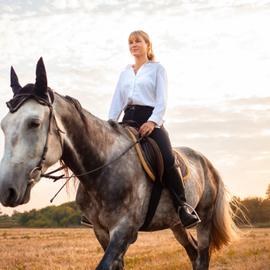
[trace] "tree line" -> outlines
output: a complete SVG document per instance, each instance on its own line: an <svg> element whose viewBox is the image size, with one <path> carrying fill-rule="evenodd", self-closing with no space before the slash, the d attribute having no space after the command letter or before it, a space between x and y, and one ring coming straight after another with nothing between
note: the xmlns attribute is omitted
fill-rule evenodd
<svg viewBox="0 0 270 270"><path fill-rule="evenodd" d="M250 197L242 200L238 198L235 198L234 201L236 201L237 208L236 209L235 204L232 205L232 209L234 210L235 217L235 221L238 226L243 226L266 227L270 227L270 198L262 199L264 198L258 197Z"/></svg>
<svg viewBox="0 0 270 270"><path fill-rule="evenodd" d="M5 227L22 227L41 228L48 227L46 228L59 227L76 227L80 225L80 220L81 214L75 202L68 202L70 203L65 203L59 206L50 206L37 210L33 209L33 210L21 213L14 211L13 215L10 216L3 214L0 215L0 227L4 228Z"/></svg>
<svg viewBox="0 0 270 270"><path fill-rule="evenodd" d="M80 226L80 221L81 213L75 202L68 202L70 203L65 203L59 206L50 206L37 210L32 210L27 212L21 213L15 211L11 217L0 212L0 228L21 227L41 228L46 227L76 227ZM270 227L270 185L269 185L266 192L266 198L256 197L251 197L243 199L235 197L233 201L237 201L237 208L232 202L232 207L235 213L235 220L238 225L241 226L251 225L257 227Z"/></svg>

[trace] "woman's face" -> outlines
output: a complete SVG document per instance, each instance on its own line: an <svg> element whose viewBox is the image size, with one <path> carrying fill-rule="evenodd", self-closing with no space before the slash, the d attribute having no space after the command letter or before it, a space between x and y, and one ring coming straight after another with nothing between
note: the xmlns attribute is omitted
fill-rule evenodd
<svg viewBox="0 0 270 270"><path fill-rule="evenodd" d="M130 52L134 57L138 57L145 56L147 57L147 52L148 46L144 39L140 36L133 36L129 41L129 48Z"/></svg>

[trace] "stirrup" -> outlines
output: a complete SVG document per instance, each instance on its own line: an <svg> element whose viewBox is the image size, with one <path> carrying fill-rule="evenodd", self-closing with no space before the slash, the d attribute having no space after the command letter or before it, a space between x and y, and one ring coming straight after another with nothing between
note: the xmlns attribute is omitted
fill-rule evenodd
<svg viewBox="0 0 270 270"><path fill-rule="evenodd" d="M201 222L201 220L198 214L194 208L189 204L185 202L184 203L181 207L180 205L178 212L182 206L186 206L189 210L190 208L190 214L195 216L197 219L196 221L187 226L185 226L183 225L181 220L180 219L182 226L186 229L187 229L191 228L195 226L199 223Z"/></svg>
<svg viewBox="0 0 270 270"><path fill-rule="evenodd" d="M88 226L86 227L93 228L93 224L90 222L89 221L85 216L81 216L81 220L80 221L81 225Z"/></svg>

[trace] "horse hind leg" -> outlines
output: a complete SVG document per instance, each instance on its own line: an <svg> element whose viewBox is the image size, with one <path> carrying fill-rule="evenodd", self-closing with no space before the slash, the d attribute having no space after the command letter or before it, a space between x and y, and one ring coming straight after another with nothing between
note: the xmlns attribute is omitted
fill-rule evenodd
<svg viewBox="0 0 270 270"><path fill-rule="evenodd" d="M197 243L196 241L190 233L184 228L179 224L171 228L172 231L177 241L184 247L189 258L191 262L193 269L193 270L197 270L196 265L196 261L198 256Z"/></svg>
<svg viewBox="0 0 270 270"><path fill-rule="evenodd" d="M219 249L224 245L228 244L233 238L235 234L235 230L232 229L234 224L231 213L231 209L228 195L223 182L218 173L209 161L205 160L208 164L204 166L206 178L206 187L208 184L208 188L205 188L205 193L198 206L198 213L202 221L197 227L197 235L199 256L197 262L197 269L201 270L205 270L209 269L210 259L212 250Z"/></svg>
<svg viewBox="0 0 270 270"><path fill-rule="evenodd" d="M209 265L211 254L210 243L211 245L211 240L210 236L211 232L211 222L209 221L203 221L198 225L197 229L198 249L198 257L196 263L196 270L207 270L209 269Z"/></svg>
<svg viewBox="0 0 270 270"><path fill-rule="evenodd" d="M208 270L209 268L210 259L211 255L211 237L212 227L213 209L214 211L213 205L212 207L208 207L202 208L202 207L198 210L198 214L199 214L201 218L201 222L197 225L196 230L197 230L198 252L198 256L196 262L196 270Z"/></svg>

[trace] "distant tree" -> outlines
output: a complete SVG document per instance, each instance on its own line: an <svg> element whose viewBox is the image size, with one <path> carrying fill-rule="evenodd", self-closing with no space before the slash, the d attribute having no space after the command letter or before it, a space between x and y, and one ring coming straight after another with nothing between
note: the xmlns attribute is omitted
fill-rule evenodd
<svg viewBox="0 0 270 270"><path fill-rule="evenodd" d="M266 197L269 201L270 199L270 184L269 184L266 191Z"/></svg>
<svg viewBox="0 0 270 270"><path fill-rule="evenodd" d="M0 228L15 227L16 227L17 224L15 220L11 217L5 214L1 214L3 215L0 215Z"/></svg>
<svg viewBox="0 0 270 270"><path fill-rule="evenodd" d="M248 197L250 198L246 198L241 201L241 205L247 210L247 215L248 219L251 223L252 224L256 226L269 226L270 224L270 200L261 198L259 197Z"/></svg>
<svg viewBox="0 0 270 270"><path fill-rule="evenodd" d="M28 212L20 213L14 211L13 215L10 218L14 226L27 227L74 227L80 225L80 218L81 214L75 202L71 202L56 206L50 206L37 210L34 209ZM2 224L5 226L12 223L7 223L8 216L2 219L3 220ZM0 220L0 226L1 228L1 218Z"/></svg>

